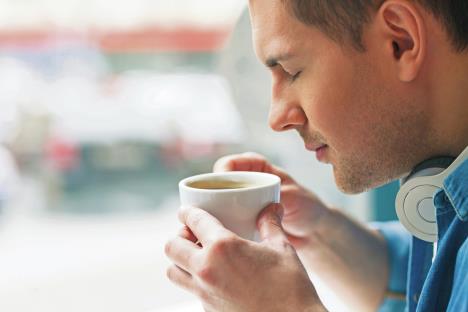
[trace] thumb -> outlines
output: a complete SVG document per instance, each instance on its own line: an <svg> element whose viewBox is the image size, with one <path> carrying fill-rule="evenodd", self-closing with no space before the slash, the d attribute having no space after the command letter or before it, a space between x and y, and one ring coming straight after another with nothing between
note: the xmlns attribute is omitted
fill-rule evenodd
<svg viewBox="0 0 468 312"><path fill-rule="evenodd" d="M266 207L260 214L257 220L257 225L260 235L262 241L276 241L280 242L287 241L287 237L283 229L281 224L281 220L283 215L283 206L278 203L273 203Z"/></svg>

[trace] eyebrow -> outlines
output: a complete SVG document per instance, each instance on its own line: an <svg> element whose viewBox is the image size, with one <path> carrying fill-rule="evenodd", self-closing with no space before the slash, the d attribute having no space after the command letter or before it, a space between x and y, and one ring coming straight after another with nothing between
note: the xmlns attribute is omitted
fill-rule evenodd
<svg viewBox="0 0 468 312"><path fill-rule="evenodd" d="M279 62L287 60L293 57L292 56L291 54L283 54L274 57L270 57L266 59L265 65L270 68L275 67Z"/></svg>

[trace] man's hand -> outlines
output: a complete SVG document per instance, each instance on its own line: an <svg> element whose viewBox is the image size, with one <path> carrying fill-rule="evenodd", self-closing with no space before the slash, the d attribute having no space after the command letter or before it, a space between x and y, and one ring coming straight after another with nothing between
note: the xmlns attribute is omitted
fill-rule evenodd
<svg viewBox="0 0 468 312"><path fill-rule="evenodd" d="M353 311L375 311L383 298L388 280L388 268L386 244L384 239L377 231L373 231L353 220L338 210L326 207L315 195L300 185L281 169L269 163L263 156L252 152L224 157L217 161L213 171L257 171L271 173L280 177L282 181L281 192L281 202L284 206L284 214L282 225L290 242L295 248L305 268L317 275Z"/></svg>
<svg viewBox="0 0 468 312"><path fill-rule="evenodd" d="M299 251L304 247L308 245L313 244L312 240L323 230L328 230L328 226L326 220L330 210L317 196L300 185L295 181L283 170L269 163L267 159L261 155L254 153L242 153L244 154L231 155L221 158L214 164L214 172L233 171L251 171L264 172L274 174L281 178L281 202L284 207L284 216L282 220L282 225L286 233L291 244Z"/></svg>
<svg viewBox="0 0 468 312"><path fill-rule="evenodd" d="M282 228L280 215L283 208L280 204L272 204L263 211L258 219L258 226L262 240L258 243L242 239L222 226L218 220L206 212L197 208L189 208L182 211L178 216L185 226L177 237L167 243L165 251L174 264L168 269L167 274L171 281L193 293L201 299L206 311L236 311L243 312L274 311L323 311L324 309L309 278L294 249L290 244Z"/></svg>

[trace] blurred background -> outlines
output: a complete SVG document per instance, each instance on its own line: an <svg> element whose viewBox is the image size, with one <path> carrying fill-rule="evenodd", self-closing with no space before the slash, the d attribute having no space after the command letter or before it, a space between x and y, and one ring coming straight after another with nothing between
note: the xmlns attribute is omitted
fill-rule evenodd
<svg viewBox="0 0 468 312"><path fill-rule="evenodd" d="M176 217L178 206L177 182L187 176L210 171L215 160L224 154L253 151L264 154L330 203L365 221L394 219L393 200L396 184L360 196L346 196L338 192L334 184L331 168L318 164L314 155L304 150L301 139L294 133L272 133L267 124L270 89L269 73L255 58L251 41L249 18L244 1L230 0L0 0L0 311L16 312L23 311L112 311L116 312L179 311L201 311L197 299L172 285L164 276L168 262L163 253L164 242L180 228ZM333 311L346 311L324 282L319 291ZM389 204L377 208L376 201Z"/></svg>

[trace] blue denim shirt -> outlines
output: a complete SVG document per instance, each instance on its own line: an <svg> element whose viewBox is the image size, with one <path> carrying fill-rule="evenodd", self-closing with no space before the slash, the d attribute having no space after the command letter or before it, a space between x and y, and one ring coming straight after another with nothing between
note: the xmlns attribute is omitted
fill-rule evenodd
<svg viewBox="0 0 468 312"><path fill-rule="evenodd" d="M439 237L436 254L433 261L433 244L423 241L411 236L398 222L381 223L376 226L386 239L388 245L390 266L390 274L388 290L392 292L406 294L406 301L390 298L386 298L378 311L385 312L391 311L428 312L451 311L455 312L468 311L468 166L468 159L444 180L444 188L436 193L434 197Z"/></svg>

